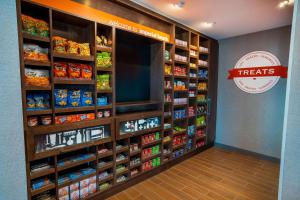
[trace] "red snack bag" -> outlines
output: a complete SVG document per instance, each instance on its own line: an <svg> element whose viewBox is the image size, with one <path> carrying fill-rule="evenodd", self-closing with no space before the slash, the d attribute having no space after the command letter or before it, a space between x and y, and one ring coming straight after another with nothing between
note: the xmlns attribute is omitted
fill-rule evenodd
<svg viewBox="0 0 300 200"><path fill-rule="evenodd" d="M67 115L67 122L69 123L73 123L79 121L77 119L77 115Z"/></svg>
<svg viewBox="0 0 300 200"><path fill-rule="evenodd" d="M81 66L80 64L69 63L68 66L68 72L69 78L80 78Z"/></svg>
<svg viewBox="0 0 300 200"><path fill-rule="evenodd" d="M54 77L63 77L61 78L67 77L67 64L65 63L59 62L55 62L54 64L53 62L54 69L53 67Z"/></svg>
<svg viewBox="0 0 300 200"><path fill-rule="evenodd" d="M63 124L67 122L67 116L55 116L55 124Z"/></svg>
<svg viewBox="0 0 300 200"><path fill-rule="evenodd" d="M92 77L92 67L88 65L81 64L81 78L86 79L91 79Z"/></svg>

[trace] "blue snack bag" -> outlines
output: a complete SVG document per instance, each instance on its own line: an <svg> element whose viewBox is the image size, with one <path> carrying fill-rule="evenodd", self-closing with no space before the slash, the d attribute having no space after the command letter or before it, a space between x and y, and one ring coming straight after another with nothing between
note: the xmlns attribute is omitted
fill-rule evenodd
<svg viewBox="0 0 300 200"><path fill-rule="evenodd" d="M67 104L68 90L66 89L55 89L54 93L55 97L55 106L58 107L65 107Z"/></svg>
<svg viewBox="0 0 300 200"><path fill-rule="evenodd" d="M93 104L92 92L91 91L83 90L82 89L81 100L81 105L84 106L89 106Z"/></svg>
<svg viewBox="0 0 300 200"><path fill-rule="evenodd" d="M81 104L81 90L69 90L68 93L68 105L71 107L79 107Z"/></svg>

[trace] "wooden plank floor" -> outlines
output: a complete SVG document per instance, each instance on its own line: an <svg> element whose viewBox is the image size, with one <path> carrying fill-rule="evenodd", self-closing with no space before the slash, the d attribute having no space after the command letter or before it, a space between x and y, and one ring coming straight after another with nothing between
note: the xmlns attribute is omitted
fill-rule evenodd
<svg viewBox="0 0 300 200"><path fill-rule="evenodd" d="M277 199L278 178L279 170L279 164L271 161L266 161L250 155L246 155L239 152L221 149L222 148L213 147L195 156L190 158L155 176L129 188L109 198L109 200L273 200Z"/></svg>

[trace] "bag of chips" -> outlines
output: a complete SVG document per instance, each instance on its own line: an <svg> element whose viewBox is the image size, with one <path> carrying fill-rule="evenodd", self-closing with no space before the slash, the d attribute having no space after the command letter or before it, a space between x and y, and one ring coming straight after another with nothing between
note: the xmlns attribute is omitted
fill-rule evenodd
<svg viewBox="0 0 300 200"><path fill-rule="evenodd" d="M80 78L81 72L81 65L79 64L72 63L68 63L68 72L69 78Z"/></svg>
<svg viewBox="0 0 300 200"><path fill-rule="evenodd" d="M66 53L66 51L67 39L63 38L59 36L54 36L52 37L54 52L59 53Z"/></svg>
<svg viewBox="0 0 300 200"><path fill-rule="evenodd" d="M38 35L42 37L49 37L49 27L48 23L42 20L35 19L37 20L35 20L36 24L36 27Z"/></svg>
<svg viewBox="0 0 300 200"><path fill-rule="evenodd" d="M21 16L22 23L22 27L23 31L29 34L33 35L37 35L36 28L35 20L31 17L23 14Z"/></svg>
<svg viewBox="0 0 300 200"><path fill-rule="evenodd" d="M55 62L57 63L53 63L53 69L54 77L66 78L67 76L67 64L65 63L59 62Z"/></svg>
<svg viewBox="0 0 300 200"><path fill-rule="evenodd" d="M50 98L49 94L45 93L36 93L35 95L34 93L35 108L38 109L48 109L50 106L50 101L49 103Z"/></svg>
<svg viewBox="0 0 300 200"><path fill-rule="evenodd" d="M49 71L47 70L41 70L37 69L25 68L25 83L26 85L39 86L43 86L45 87L50 85L49 76Z"/></svg>
<svg viewBox="0 0 300 200"><path fill-rule="evenodd" d="M89 81L92 77L92 68L91 66L82 64L81 67L81 78L85 79L89 79Z"/></svg>
<svg viewBox="0 0 300 200"><path fill-rule="evenodd" d="M68 40L67 43L67 53L72 54L78 54L78 50L79 46L78 43L74 42L75 41Z"/></svg>
<svg viewBox="0 0 300 200"><path fill-rule="evenodd" d="M90 48L89 43L81 43L83 44L78 44L79 48L79 55L82 56L90 56Z"/></svg>
<svg viewBox="0 0 300 200"><path fill-rule="evenodd" d="M35 107L35 102L33 94L27 94L26 98L27 108L28 109L34 109Z"/></svg>
<svg viewBox="0 0 300 200"><path fill-rule="evenodd" d="M97 89L100 90L110 89L110 75L108 74L103 74L101 75L97 75Z"/></svg>
<svg viewBox="0 0 300 200"><path fill-rule="evenodd" d="M76 107L80 106L81 92L80 90L69 90L68 93L68 105L72 107Z"/></svg>
<svg viewBox="0 0 300 200"><path fill-rule="evenodd" d="M89 106L93 104L93 93L90 91L82 90L81 99L81 106Z"/></svg>
<svg viewBox="0 0 300 200"><path fill-rule="evenodd" d="M63 107L67 105L68 90L66 89L55 89L54 92L55 102L55 106L58 107Z"/></svg>
<svg viewBox="0 0 300 200"><path fill-rule="evenodd" d="M23 46L24 56L24 60L44 61L49 61L48 54L48 49L46 48L42 48L37 45L33 44L24 44Z"/></svg>

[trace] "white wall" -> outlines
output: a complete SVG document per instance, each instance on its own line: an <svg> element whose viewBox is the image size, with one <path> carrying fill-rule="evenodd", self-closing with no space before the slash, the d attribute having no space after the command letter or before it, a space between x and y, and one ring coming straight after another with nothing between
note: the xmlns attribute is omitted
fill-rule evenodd
<svg viewBox="0 0 300 200"><path fill-rule="evenodd" d="M21 101L21 89L19 63L19 56L16 11L16 0L1 0L0 9L0 70L0 143L0 200L23 200L27 199L25 168L24 136L23 129L23 123Z"/></svg>

